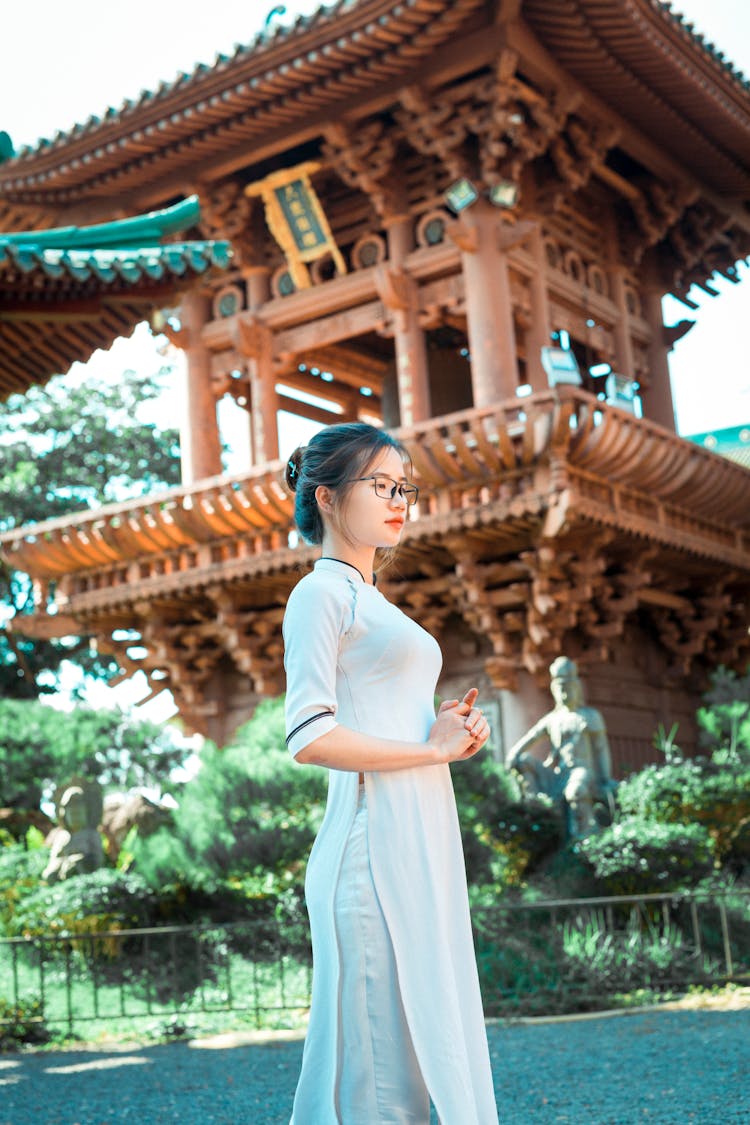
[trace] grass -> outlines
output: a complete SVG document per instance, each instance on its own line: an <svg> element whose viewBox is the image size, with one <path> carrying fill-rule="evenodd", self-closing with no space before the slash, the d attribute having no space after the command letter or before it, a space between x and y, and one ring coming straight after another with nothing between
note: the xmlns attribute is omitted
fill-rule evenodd
<svg viewBox="0 0 750 1125"><path fill-rule="evenodd" d="M275 962L251 962L237 952L225 955L217 969L196 982L194 973L181 972L182 979L171 979L166 965L159 976L110 963L94 982L84 959L74 955L67 967L64 959L46 963L43 973L27 954L18 956L16 968L17 994L9 966L0 966L0 997L28 1002L43 995L41 1018L52 1043L74 1040L169 1039L235 1028L271 1030L303 1027L309 1005L310 967L287 957Z"/></svg>
<svg viewBox="0 0 750 1125"><path fill-rule="evenodd" d="M292 946L260 929L216 926L197 931L95 934L48 946L42 965L35 946L19 946L14 973L7 951L12 947L0 947L0 1008L25 1000L24 1010L6 1015L6 1025L16 1025L15 1042L31 1039L29 1032L45 1030L53 1041L150 1041L236 1030L278 1030L304 1027L312 979L303 940ZM678 902L602 908L571 903L571 910L509 910L500 903L477 911L477 960L487 1016L505 1018L570 1014L672 1000L694 985L708 990L731 979L750 980L750 923L747 899L741 895L728 912L734 961L731 973L725 966L722 928L716 906L701 906L698 944L685 905ZM42 997L41 1013L31 1006Z"/></svg>

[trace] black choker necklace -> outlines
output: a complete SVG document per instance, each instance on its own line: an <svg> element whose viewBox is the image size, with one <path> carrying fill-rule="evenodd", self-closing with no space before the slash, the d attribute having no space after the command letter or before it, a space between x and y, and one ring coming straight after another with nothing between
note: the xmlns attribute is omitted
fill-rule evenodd
<svg viewBox="0 0 750 1125"><path fill-rule="evenodd" d="M320 561L335 561L344 565L350 566L353 569L359 574L362 579L363 583L368 584L361 571L353 564L343 560L329 556L323 556ZM376 578L373 573L373 580L372 585L376 585Z"/></svg>

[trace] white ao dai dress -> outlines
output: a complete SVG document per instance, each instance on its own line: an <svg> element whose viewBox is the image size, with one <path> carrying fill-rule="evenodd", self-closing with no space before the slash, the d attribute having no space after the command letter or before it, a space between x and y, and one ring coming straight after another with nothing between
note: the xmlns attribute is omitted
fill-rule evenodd
<svg viewBox="0 0 750 1125"><path fill-rule="evenodd" d="M361 793L356 772L330 770L327 808L308 863L305 889L313 942L313 981L311 1013L291 1125L428 1125L430 1097L442 1125L498 1125L471 928L461 839L449 767L435 764L395 771L367 772ZM370 735L415 743L425 743L435 718L434 693L443 660L437 642L346 563L325 557L300 581L289 598L284 621L288 746L293 755L338 724Z"/></svg>

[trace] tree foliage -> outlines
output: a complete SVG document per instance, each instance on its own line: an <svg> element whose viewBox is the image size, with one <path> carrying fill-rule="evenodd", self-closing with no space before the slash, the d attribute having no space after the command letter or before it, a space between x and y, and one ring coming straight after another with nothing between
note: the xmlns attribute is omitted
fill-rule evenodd
<svg viewBox="0 0 750 1125"><path fill-rule="evenodd" d="M704 746L714 751L714 757L719 753L727 760L743 759L750 764L750 667L743 676L721 666L712 676L710 688L704 698L704 705L696 714L701 731L701 741Z"/></svg>
<svg viewBox="0 0 750 1125"><path fill-rule="evenodd" d="M191 750L175 739L171 730L151 723L134 721L121 711L76 708L69 712L60 712L37 701L0 699L0 807L38 808L41 797L76 774L98 782L105 788L126 789L139 786L160 788L169 784L170 773L184 762Z"/></svg>
<svg viewBox="0 0 750 1125"><path fill-rule="evenodd" d="M201 753L201 766L196 776L185 785L172 827L158 831L135 845L135 867L155 886L178 883L213 889L225 880L236 884L248 878L285 881L299 879L322 815L326 791L325 771L293 763L285 747L283 699L262 701L251 720L237 732L233 744L222 750L207 742Z"/></svg>
<svg viewBox="0 0 750 1125"><path fill-rule="evenodd" d="M60 376L0 405L0 532L135 496L179 483L179 447L177 431L139 420L144 405L162 394L161 377L141 377L126 371L116 386L90 379L76 387ZM35 698L42 692L54 690L61 661L70 659L92 675L104 678L116 674L115 662L93 653L85 637L46 641L0 631L0 697ZM34 611L34 593L28 579L0 560L0 618Z"/></svg>

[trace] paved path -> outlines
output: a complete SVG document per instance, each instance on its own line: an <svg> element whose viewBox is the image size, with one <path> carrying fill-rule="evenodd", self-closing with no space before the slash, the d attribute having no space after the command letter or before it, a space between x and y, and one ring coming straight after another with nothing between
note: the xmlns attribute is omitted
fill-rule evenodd
<svg viewBox="0 0 750 1125"><path fill-rule="evenodd" d="M750 1009L733 1011L654 1011L608 1018L490 1026L489 1033L501 1125L653 1125L750 1123ZM198 1042L142 1047L0 1056L0 1125L287 1125L302 1048L299 1038L249 1043L229 1034Z"/></svg>

